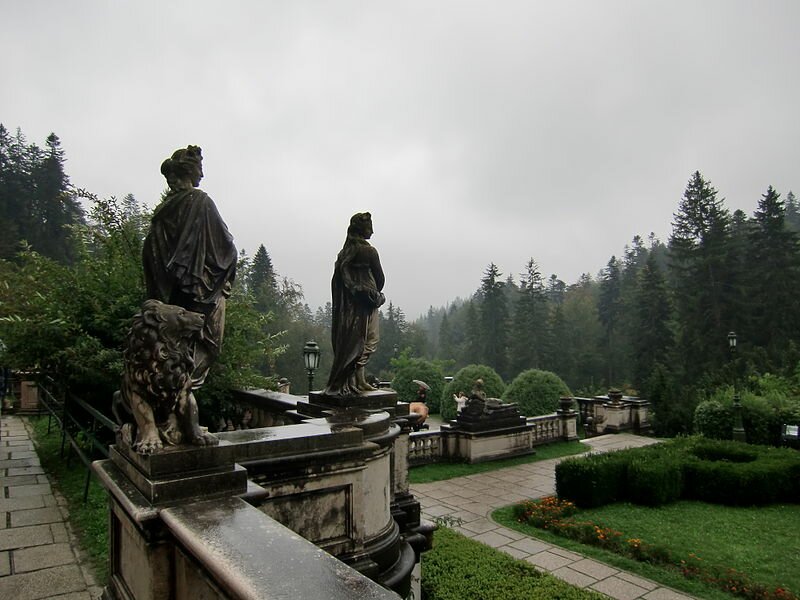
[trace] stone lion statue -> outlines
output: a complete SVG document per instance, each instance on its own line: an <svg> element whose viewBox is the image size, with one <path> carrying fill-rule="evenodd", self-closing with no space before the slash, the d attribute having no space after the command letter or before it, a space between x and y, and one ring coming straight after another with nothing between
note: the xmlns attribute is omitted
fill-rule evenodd
<svg viewBox="0 0 800 600"><path fill-rule="evenodd" d="M218 439L199 426L197 405L192 390L194 365L194 345L201 335L205 322L205 315L151 299L143 303L140 311L135 315L128 337L124 357L125 364L121 388L114 396L113 413L121 427L122 438L139 454L149 454L159 451L166 445L192 444L204 446L218 444Z"/></svg>

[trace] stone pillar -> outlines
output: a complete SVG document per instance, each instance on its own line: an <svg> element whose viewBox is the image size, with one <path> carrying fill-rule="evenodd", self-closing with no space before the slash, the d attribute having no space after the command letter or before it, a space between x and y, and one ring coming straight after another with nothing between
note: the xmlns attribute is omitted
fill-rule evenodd
<svg viewBox="0 0 800 600"><path fill-rule="evenodd" d="M559 401L559 409L556 411L560 419L561 429L561 436L564 441L573 441L578 439L577 430L577 417L578 413L572 408L573 404L573 398L569 397L561 397Z"/></svg>
<svg viewBox="0 0 800 600"><path fill-rule="evenodd" d="M649 421L650 403L649 401L637 398L628 400L631 406L632 423L636 432L642 434L647 434L651 432L652 428Z"/></svg>

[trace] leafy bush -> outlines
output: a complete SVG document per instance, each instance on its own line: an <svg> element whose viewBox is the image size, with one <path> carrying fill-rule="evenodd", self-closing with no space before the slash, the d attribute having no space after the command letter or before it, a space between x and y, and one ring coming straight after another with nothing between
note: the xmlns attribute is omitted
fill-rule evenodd
<svg viewBox="0 0 800 600"><path fill-rule="evenodd" d="M469 396L477 379L482 379L484 383L484 390L487 396L500 398L505 388L504 382L494 369L485 365L477 365L473 364L465 367L458 371L452 381L446 385L441 397L441 414L444 419L453 419L456 415L456 405L452 396L462 391Z"/></svg>
<svg viewBox="0 0 800 600"><path fill-rule="evenodd" d="M553 413L558 409L560 396L571 396L571 391L561 378L549 371L530 369L519 374L506 389L501 398L506 402L514 402L518 403L521 413L527 416L536 416Z"/></svg>
<svg viewBox="0 0 800 600"><path fill-rule="evenodd" d="M788 383L779 378L768 376L761 376L754 383L759 391L758 395L746 390L740 394L742 409L742 423L745 430L747 443L780 446L783 424L800 424L800 402L790 397L786 391ZM695 431L707 437L718 439L728 439L732 438L734 389L730 386L716 390L709 400L700 403L695 410L694 419Z"/></svg>
<svg viewBox="0 0 800 600"><path fill-rule="evenodd" d="M542 573L531 565L445 528L441 528L435 532L433 549L422 556L422 596L432 600L516 600L520 598L531 600L542 600L554 598L565 600L599 600L605 597L597 593L575 587L548 574Z"/></svg>
<svg viewBox="0 0 800 600"><path fill-rule="evenodd" d="M695 409L693 423L695 432L709 438L725 440L732 438L733 417L731 409L722 405L718 400L708 400L700 403Z"/></svg>
<svg viewBox="0 0 800 600"><path fill-rule="evenodd" d="M420 358L411 358L403 354L398 358L391 361L395 377L392 381L392 388L397 391L399 399L404 402L411 402L415 401L419 386L413 383L414 379L423 381L431 387L427 395L427 404L429 411L434 413L439 412L443 388L445 387L443 372L437 364Z"/></svg>

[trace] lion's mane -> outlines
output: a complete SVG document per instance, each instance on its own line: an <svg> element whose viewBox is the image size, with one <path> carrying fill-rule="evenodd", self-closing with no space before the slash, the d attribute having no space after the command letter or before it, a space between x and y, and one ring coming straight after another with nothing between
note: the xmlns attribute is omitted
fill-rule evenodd
<svg viewBox="0 0 800 600"><path fill-rule="evenodd" d="M142 396L149 398L158 417L162 419L173 410L179 392L191 386L191 375L194 370L193 341L185 335L181 336L169 330L169 325L159 314L157 310L150 308L144 308L134 317L129 336L128 345L124 354L127 383L142 391Z"/></svg>

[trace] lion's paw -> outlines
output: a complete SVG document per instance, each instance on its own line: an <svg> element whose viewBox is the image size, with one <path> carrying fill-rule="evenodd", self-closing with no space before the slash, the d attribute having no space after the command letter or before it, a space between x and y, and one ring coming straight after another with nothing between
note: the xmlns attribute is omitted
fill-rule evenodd
<svg viewBox="0 0 800 600"><path fill-rule="evenodd" d="M134 445L134 449L137 453L142 454L151 454L157 452L163 448L163 445L159 438L154 439L150 439L142 440Z"/></svg>
<svg viewBox="0 0 800 600"><path fill-rule="evenodd" d="M193 445L204 446L214 446L219 444L219 439L215 436L211 434L206 431L202 431L195 435L192 441Z"/></svg>

